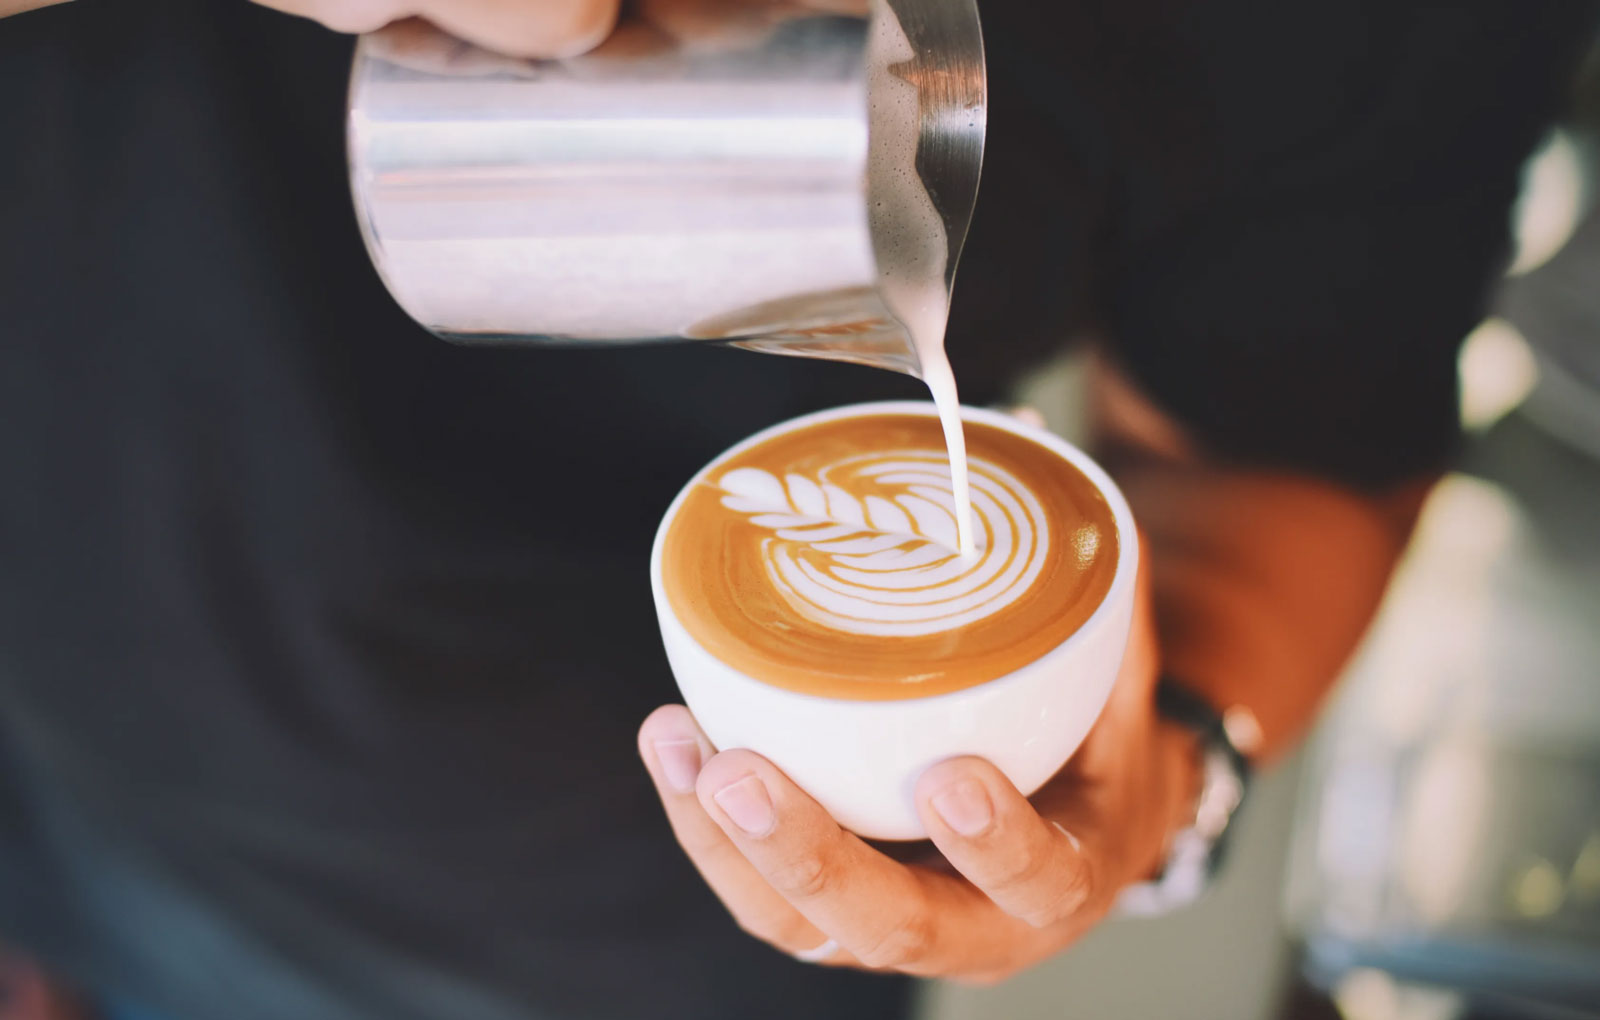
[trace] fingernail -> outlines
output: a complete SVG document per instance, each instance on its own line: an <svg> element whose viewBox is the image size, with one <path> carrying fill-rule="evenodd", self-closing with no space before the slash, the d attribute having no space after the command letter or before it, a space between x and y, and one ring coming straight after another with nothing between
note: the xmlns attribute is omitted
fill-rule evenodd
<svg viewBox="0 0 1600 1020"><path fill-rule="evenodd" d="M945 788L930 798L930 804L948 827L964 836L971 837L980 834L990 825L992 818L992 805L984 787L975 780L963 780Z"/></svg>
<svg viewBox="0 0 1600 1020"><path fill-rule="evenodd" d="M656 741L652 747L666 783L679 793L687 793L694 790L697 777L703 763L698 742L693 739Z"/></svg>
<svg viewBox="0 0 1600 1020"><path fill-rule="evenodd" d="M775 814L770 796L762 781L756 775L749 775L727 785L715 793L713 798L725 814L741 829L751 835L761 835L770 831L775 825Z"/></svg>

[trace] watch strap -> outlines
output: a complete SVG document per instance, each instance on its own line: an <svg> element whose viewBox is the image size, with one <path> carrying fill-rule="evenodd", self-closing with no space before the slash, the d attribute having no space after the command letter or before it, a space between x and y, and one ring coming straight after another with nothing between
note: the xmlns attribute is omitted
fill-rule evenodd
<svg viewBox="0 0 1600 1020"><path fill-rule="evenodd" d="M1126 915L1145 916L1164 914L1188 905L1200 897L1221 865L1226 852L1232 819L1244 798L1251 776L1250 762L1230 736L1225 718L1203 697L1170 676L1162 676L1156 688L1156 709L1162 717L1188 729L1198 737L1202 785L1196 798L1194 820L1171 837L1162 873L1154 879L1126 887L1119 896L1118 911Z"/></svg>

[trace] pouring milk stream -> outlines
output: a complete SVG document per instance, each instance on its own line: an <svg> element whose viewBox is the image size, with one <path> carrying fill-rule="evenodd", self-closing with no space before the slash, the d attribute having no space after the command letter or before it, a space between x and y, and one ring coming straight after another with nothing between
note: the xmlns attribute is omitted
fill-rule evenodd
<svg viewBox="0 0 1600 1020"><path fill-rule="evenodd" d="M950 501L963 560L977 555L965 444L954 379L944 348L951 281L977 190L986 112L984 58L975 0L872 0L860 13L780 11L764 0L719 5L717 23L676 18L669 33L647 26L651 47L625 46L628 24L592 54L558 62L516 60L486 53L414 21L372 33L358 43L349 99L349 160L356 217L379 275L407 314L440 337L474 344L609 345L672 341L718 342L774 353L849 361L914 374L926 384L940 415L951 475Z"/></svg>
<svg viewBox="0 0 1600 1020"><path fill-rule="evenodd" d="M915 169L920 130L919 97L916 86L895 73L895 67L913 60L913 49L897 18L885 16L873 19L868 71L869 117L868 192L874 199L868 211L876 247L884 301L908 334L919 372L938 410L947 448L960 554L968 559L976 553L964 435L956 384L944 345L950 298L947 283L948 246L945 223Z"/></svg>

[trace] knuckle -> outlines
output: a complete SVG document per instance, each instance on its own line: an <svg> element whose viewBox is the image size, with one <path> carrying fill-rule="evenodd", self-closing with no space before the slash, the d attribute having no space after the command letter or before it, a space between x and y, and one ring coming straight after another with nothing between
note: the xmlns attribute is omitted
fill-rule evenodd
<svg viewBox="0 0 1600 1020"><path fill-rule="evenodd" d="M1024 889L1035 884L1045 873L1047 866L1046 855L1031 851L1012 855L994 867L987 885L994 892L1004 894Z"/></svg>
<svg viewBox="0 0 1600 1020"><path fill-rule="evenodd" d="M733 917L739 929L750 937L788 952L788 946L805 942L804 926L795 920L778 918L766 913L737 912Z"/></svg>
<svg viewBox="0 0 1600 1020"><path fill-rule="evenodd" d="M925 910L919 909L903 922L885 930L875 942L855 954L864 965L877 969L901 969L917 965L928 957L934 938L933 922Z"/></svg>
<svg viewBox="0 0 1600 1020"><path fill-rule="evenodd" d="M618 14L618 4L607 0L582 0L569 5L553 28L556 35L555 48L557 56L576 56L598 45L608 37L615 26Z"/></svg>
<svg viewBox="0 0 1600 1020"><path fill-rule="evenodd" d="M786 918L772 922L768 927L769 934L762 938L770 943L787 952L794 953L811 949L826 941L826 936L819 935L816 929L802 917L792 914Z"/></svg>
<svg viewBox="0 0 1600 1020"><path fill-rule="evenodd" d="M1019 912L1016 916L1033 928L1042 929L1051 927L1073 915L1074 907L1064 897L1058 896L1042 905Z"/></svg>
<svg viewBox="0 0 1600 1020"><path fill-rule="evenodd" d="M821 855L814 853L805 853L791 858L772 868L767 877L771 885L778 891L786 896L801 899L810 899L821 896L829 891L833 883L833 873Z"/></svg>
<svg viewBox="0 0 1600 1020"><path fill-rule="evenodd" d="M713 857L726 845L726 837L719 831L713 833L698 826L686 826L683 831L677 833L678 841L685 852L694 860L705 860Z"/></svg>
<svg viewBox="0 0 1600 1020"><path fill-rule="evenodd" d="M1031 906L1017 915L1022 920L1036 928L1047 928L1079 914L1090 899L1093 891L1093 880L1087 869L1074 869L1063 882L1056 886L1041 903Z"/></svg>

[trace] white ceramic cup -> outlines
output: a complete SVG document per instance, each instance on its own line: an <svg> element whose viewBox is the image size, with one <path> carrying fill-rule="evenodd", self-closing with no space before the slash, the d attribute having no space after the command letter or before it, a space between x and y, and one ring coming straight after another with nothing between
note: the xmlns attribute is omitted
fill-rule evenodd
<svg viewBox="0 0 1600 1020"><path fill-rule="evenodd" d="M667 655L685 702L716 749L746 748L763 755L826 808L840 824L866 837L913 840L927 836L912 798L916 780L929 765L954 756L975 755L991 761L1027 796L1037 790L1069 760L1099 716L1118 674L1131 623L1139 544L1130 509L1112 481L1088 456L1059 437L998 412L963 407L963 420L996 427L1034 441L1085 475L1103 493L1115 519L1119 559L1107 597L1080 628L1040 658L1002 677L954 692L914 698L868 701L820 697L769 685L722 662L699 644L676 617L663 590L662 563L663 539L690 490L739 452L776 436L839 419L886 414L936 415L930 403L905 401L851 405L801 417L773 426L735 445L698 473L671 504L656 535L651 562L652 589Z"/></svg>

